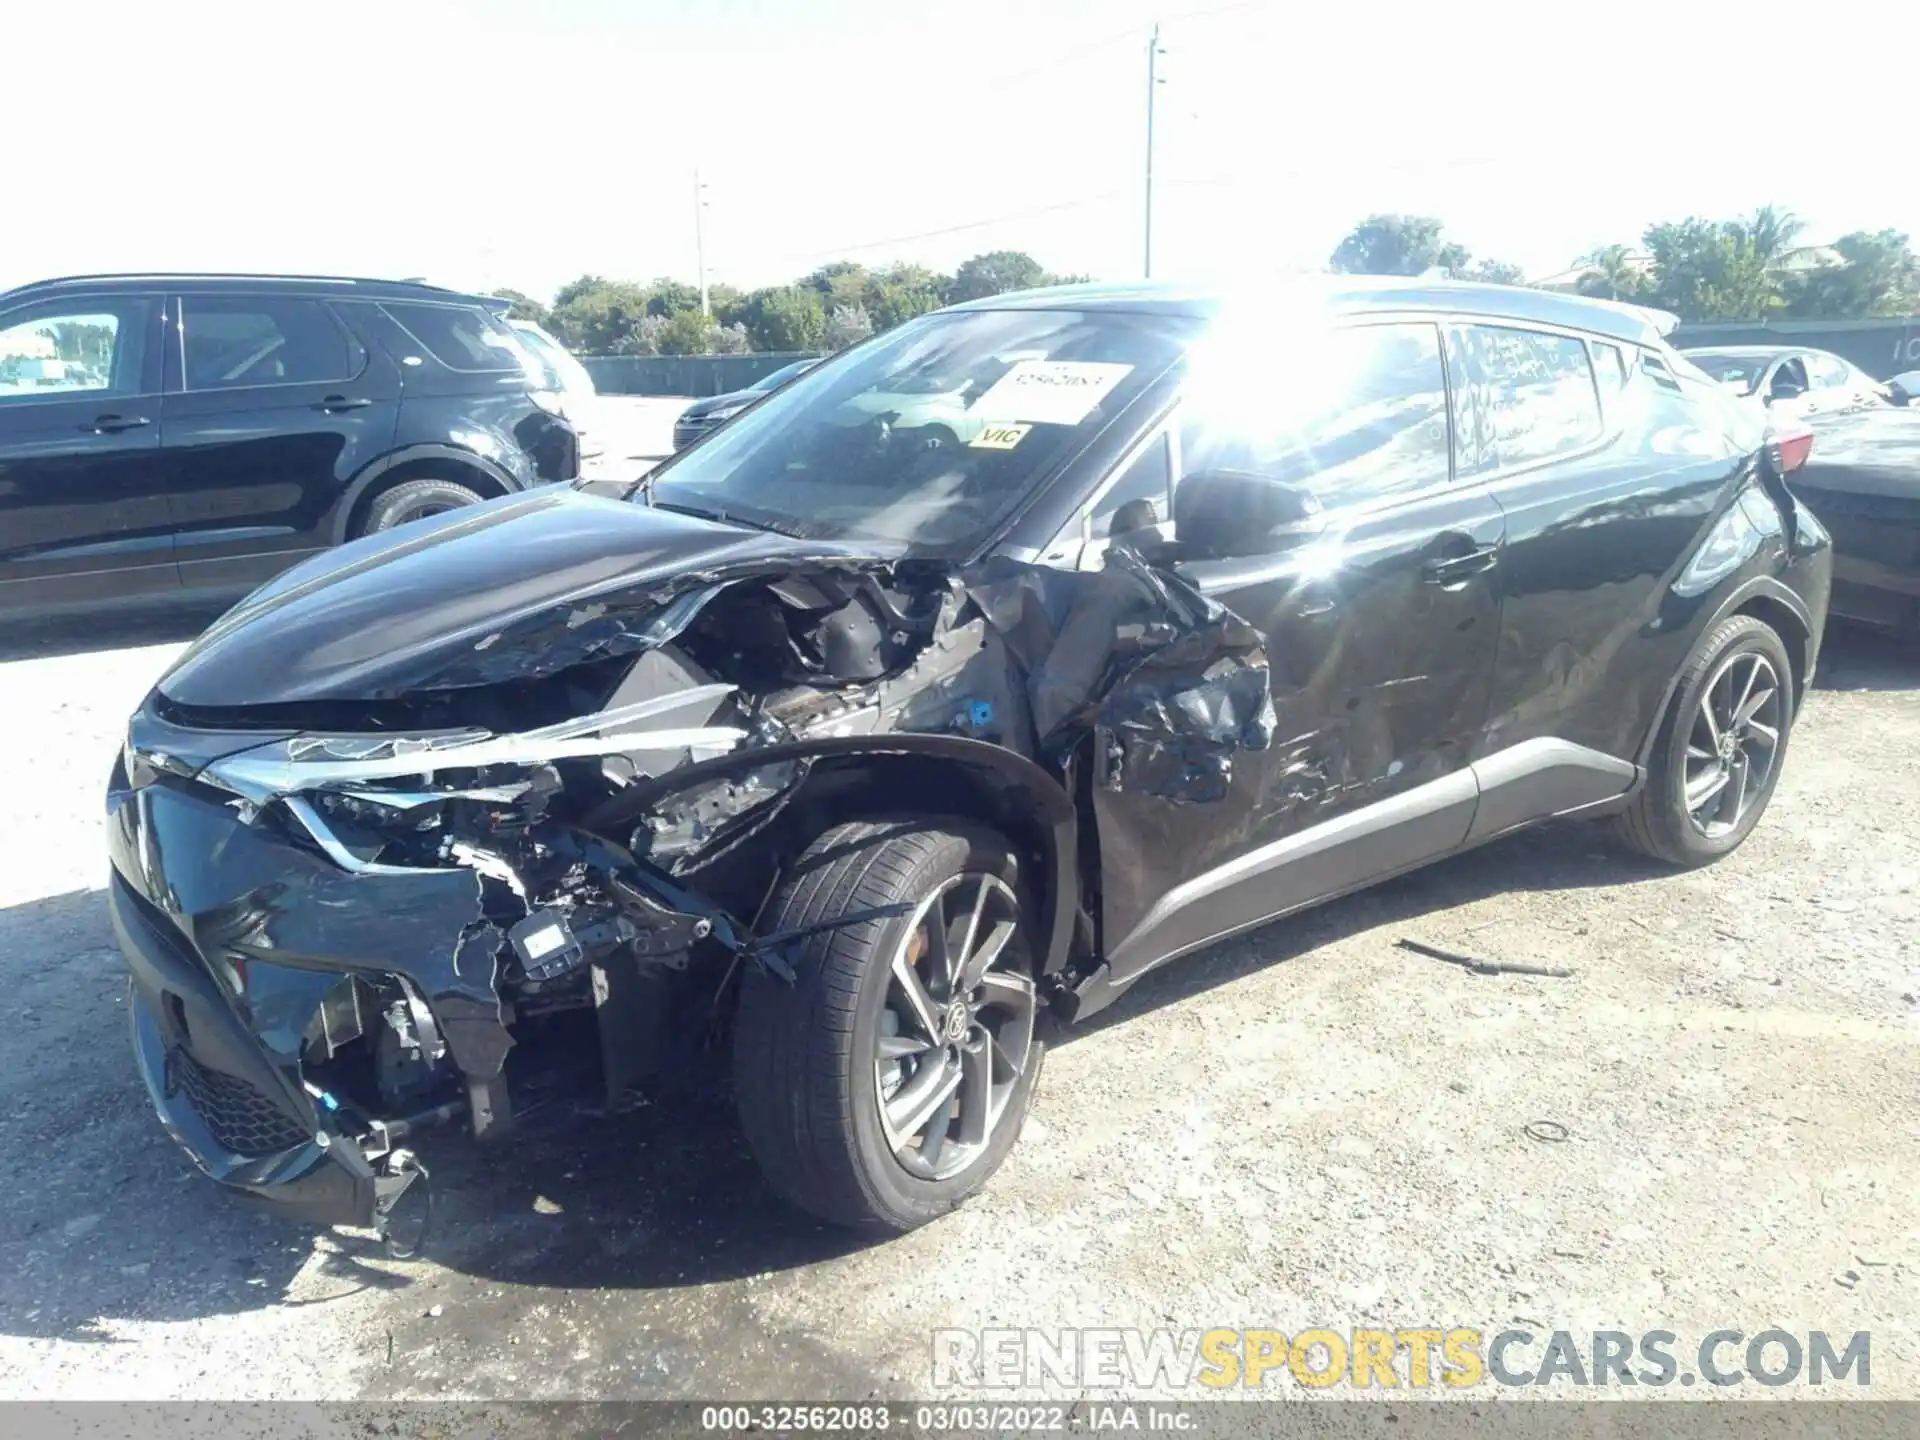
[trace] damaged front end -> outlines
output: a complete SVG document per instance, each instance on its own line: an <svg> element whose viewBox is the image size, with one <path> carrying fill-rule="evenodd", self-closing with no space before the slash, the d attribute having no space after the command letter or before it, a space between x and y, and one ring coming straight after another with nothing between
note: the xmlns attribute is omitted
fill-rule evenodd
<svg viewBox="0 0 1920 1440"><path fill-rule="evenodd" d="M1094 946L1072 800L1075 758L1099 730L1108 771L1174 799L1208 799L1224 785L1233 750L1265 746L1273 725L1258 637L1184 586L1118 549L1107 571L1084 575L998 561L976 568L820 554L736 554L529 605L482 623L420 627L432 644L393 637L393 664L378 668L379 639L348 628L322 645L311 628L327 597L295 576L248 603L305 641L295 668L313 679L263 703L240 704L223 645L258 665L257 632L238 611L187 654L135 716L108 795L113 921L133 974L134 1048L166 1128L212 1177L313 1223L382 1227L424 1172L409 1143L425 1127L462 1120L482 1139L507 1133L517 1109L553 1090L586 1091L611 1108L713 1036L742 964L784 971L777 937L755 936L755 919L792 855L850 808L982 812L1030 853L1048 917L1042 970L1058 976Z"/></svg>

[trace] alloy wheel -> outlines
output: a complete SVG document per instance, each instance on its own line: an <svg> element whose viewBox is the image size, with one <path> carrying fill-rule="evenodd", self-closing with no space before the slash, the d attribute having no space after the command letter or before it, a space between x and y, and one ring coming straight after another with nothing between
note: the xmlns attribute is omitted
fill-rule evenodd
<svg viewBox="0 0 1920 1440"><path fill-rule="evenodd" d="M1684 768L1684 804L1693 825L1708 838L1720 838L1738 827L1766 793L1780 745L1784 722L1784 688L1772 662L1763 654L1745 650L1724 659L1704 689L1687 742Z"/></svg>
<svg viewBox="0 0 1920 1440"><path fill-rule="evenodd" d="M1020 908L1012 889L995 876L967 871L947 880L917 906L891 961L885 1006L879 1018L874 1064L881 1127L890 1151L909 1174L924 1180L943 1180L959 1174L985 1154L1032 1055L1037 999L1020 934Z"/></svg>

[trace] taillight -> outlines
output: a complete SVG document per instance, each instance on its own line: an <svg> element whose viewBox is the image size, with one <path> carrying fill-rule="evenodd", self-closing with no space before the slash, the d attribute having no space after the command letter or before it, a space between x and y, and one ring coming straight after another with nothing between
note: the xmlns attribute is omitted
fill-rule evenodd
<svg viewBox="0 0 1920 1440"><path fill-rule="evenodd" d="M1805 465L1810 455L1814 438L1812 430L1804 425L1776 426L1770 442L1777 471L1783 476L1793 473Z"/></svg>

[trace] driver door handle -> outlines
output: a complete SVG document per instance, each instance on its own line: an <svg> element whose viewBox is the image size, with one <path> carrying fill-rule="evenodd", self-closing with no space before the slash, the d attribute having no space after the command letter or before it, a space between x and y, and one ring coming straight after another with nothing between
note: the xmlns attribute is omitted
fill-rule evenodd
<svg viewBox="0 0 1920 1440"><path fill-rule="evenodd" d="M315 408L328 413L367 407L373 403L370 399L362 397L350 397L343 395L330 395L321 400Z"/></svg>
<svg viewBox="0 0 1920 1440"><path fill-rule="evenodd" d="M1473 550L1465 554L1431 559L1424 564L1422 576L1424 583L1445 586L1459 584L1472 577L1492 570L1498 564L1498 546L1488 546Z"/></svg>
<svg viewBox="0 0 1920 1440"><path fill-rule="evenodd" d="M151 420L144 416L125 416L115 413L98 415L92 422L79 427L83 430L95 433L111 434L149 425Z"/></svg>

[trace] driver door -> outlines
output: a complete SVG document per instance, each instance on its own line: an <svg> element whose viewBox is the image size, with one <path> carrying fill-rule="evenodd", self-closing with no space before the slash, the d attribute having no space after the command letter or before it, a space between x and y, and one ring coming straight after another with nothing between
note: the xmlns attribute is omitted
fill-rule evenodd
<svg viewBox="0 0 1920 1440"><path fill-rule="evenodd" d="M1181 560L1177 572L1264 636L1276 725L1269 748L1234 752L1225 795L1210 801L1159 795L1129 784L1125 737L1100 735L1092 795L1103 855L1103 945L1113 981L1121 983L1175 953L1449 852L1466 839L1478 794L1468 761L1486 717L1498 635L1502 512L1484 484L1452 478L1454 422L1441 330L1428 320L1357 325L1336 333L1296 412L1284 393L1269 393L1260 415L1186 407L1172 452L1179 465L1176 486L1207 469L1257 470L1314 494L1326 519L1319 538L1281 554Z"/></svg>

